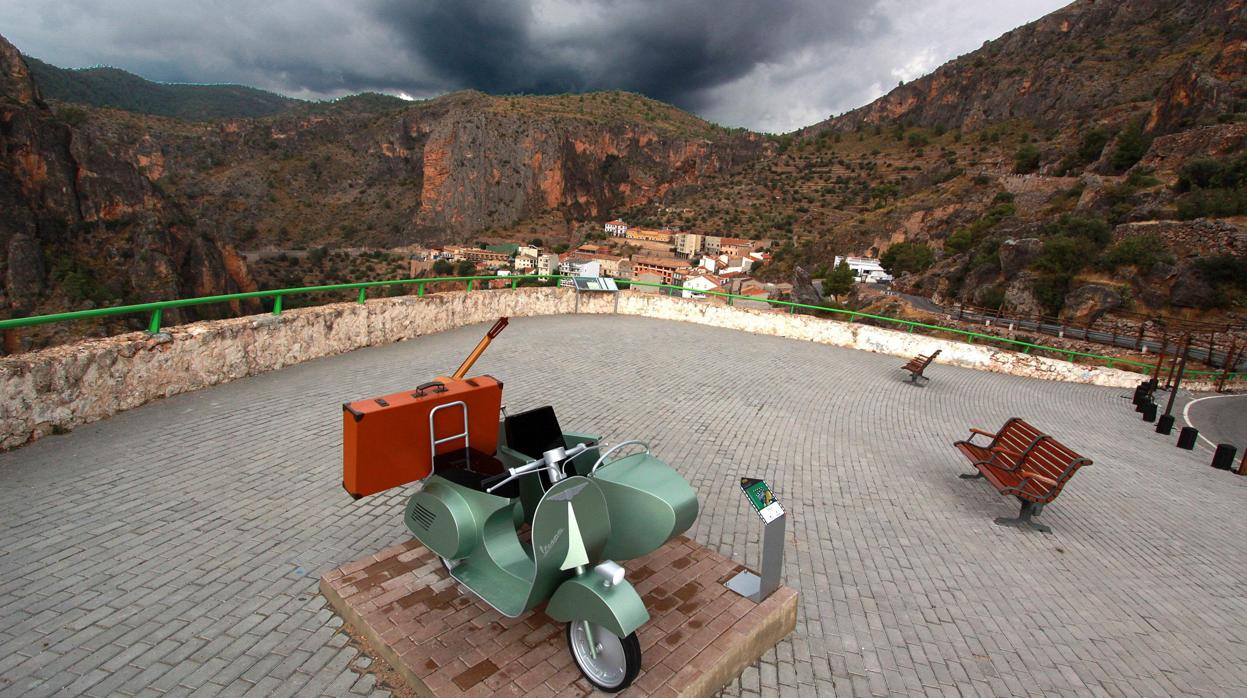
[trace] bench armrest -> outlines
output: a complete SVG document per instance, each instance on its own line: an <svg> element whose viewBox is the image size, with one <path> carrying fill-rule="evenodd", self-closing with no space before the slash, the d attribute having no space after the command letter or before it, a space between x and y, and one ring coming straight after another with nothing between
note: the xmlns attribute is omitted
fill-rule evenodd
<svg viewBox="0 0 1247 698"><path fill-rule="evenodd" d="M1050 487L1054 487L1058 484L1057 481L1045 476L1026 470L1022 470L1019 474L1024 478L1034 480Z"/></svg>
<svg viewBox="0 0 1247 698"><path fill-rule="evenodd" d="M972 443L976 435L982 435L987 437L990 439L994 439L998 434L975 428L970 428L971 436L967 439L967 443Z"/></svg>

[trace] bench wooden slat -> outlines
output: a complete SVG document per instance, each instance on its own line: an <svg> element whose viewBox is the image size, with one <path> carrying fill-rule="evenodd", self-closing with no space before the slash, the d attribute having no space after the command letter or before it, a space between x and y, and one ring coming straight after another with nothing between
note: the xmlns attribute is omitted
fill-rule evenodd
<svg viewBox="0 0 1247 698"><path fill-rule="evenodd" d="M953 444L1000 493L1016 497L1024 502L1022 519L1029 526L1030 506L1046 504L1054 500L1079 468L1091 464L1091 460L1083 456L1019 418L1011 418L994 434L973 428L970 439ZM986 444L971 443L976 435L991 437L991 441Z"/></svg>
<svg viewBox="0 0 1247 698"><path fill-rule="evenodd" d="M929 355L918 355L905 364L901 369L912 373L911 380L916 381L919 377L924 378L923 373L925 370L941 352L943 350L937 350Z"/></svg>

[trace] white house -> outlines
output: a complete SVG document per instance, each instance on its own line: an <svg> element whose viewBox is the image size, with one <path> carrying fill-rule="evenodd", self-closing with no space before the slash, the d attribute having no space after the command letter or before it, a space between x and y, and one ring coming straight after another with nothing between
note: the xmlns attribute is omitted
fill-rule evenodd
<svg viewBox="0 0 1247 698"><path fill-rule="evenodd" d="M625 237L628 230L628 225L623 221L618 219L606 223L604 226L604 232L609 235L617 237Z"/></svg>
<svg viewBox="0 0 1247 698"><path fill-rule="evenodd" d="M704 274L691 277L685 280L682 285L684 289L680 294L685 298L705 298L704 293L697 293L697 291L717 291L722 290L718 278L711 274Z"/></svg>
<svg viewBox="0 0 1247 698"><path fill-rule="evenodd" d="M838 268L842 262L847 262L858 281L876 283L886 283L892 281L893 277L887 273L877 259L850 256L846 257L836 256L832 267Z"/></svg>
<svg viewBox="0 0 1247 698"><path fill-rule="evenodd" d="M532 271L536 269L538 257L534 255L526 255L522 254L515 257L514 262L514 269L518 272Z"/></svg>
<svg viewBox="0 0 1247 698"><path fill-rule="evenodd" d="M576 261L570 259L562 262L559 266L559 272L561 275L581 277L602 277L601 266L600 262L596 260L584 262Z"/></svg>

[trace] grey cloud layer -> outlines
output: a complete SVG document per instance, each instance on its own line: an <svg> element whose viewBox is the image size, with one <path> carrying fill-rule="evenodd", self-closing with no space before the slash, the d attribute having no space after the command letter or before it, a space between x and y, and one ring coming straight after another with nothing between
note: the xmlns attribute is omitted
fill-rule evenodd
<svg viewBox="0 0 1247 698"><path fill-rule="evenodd" d="M601 89L631 90L684 107L725 124L774 131L789 130L868 101L896 83L896 74L930 67L1058 6L1057 0L967 3L954 0L770 0L368 0L358 3L323 0L295 0L191 2L187 0L0 0L1 32L27 53L61 66L115 65L157 80L192 82L239 82L302 97L330 97L356 91L377 90L425 97L456 89L473 88L492 93L554 93Z"/></svg>

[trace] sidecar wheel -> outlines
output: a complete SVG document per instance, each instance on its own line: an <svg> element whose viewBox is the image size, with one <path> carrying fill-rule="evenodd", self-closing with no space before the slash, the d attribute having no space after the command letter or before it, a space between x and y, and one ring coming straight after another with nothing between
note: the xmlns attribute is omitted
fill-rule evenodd
<svg viewBox="0 0 1247 698"><path fill-rule="evenodd" d="M599 625L589 623L596 652L596 658L590 646L590 638L586 631L586 622L574 621L567 624L567 641L575 664L588 681L600 690L611 693L618 692L629 686L638 675L641 664L641 648L635 632L622 639Z"/></svg>

